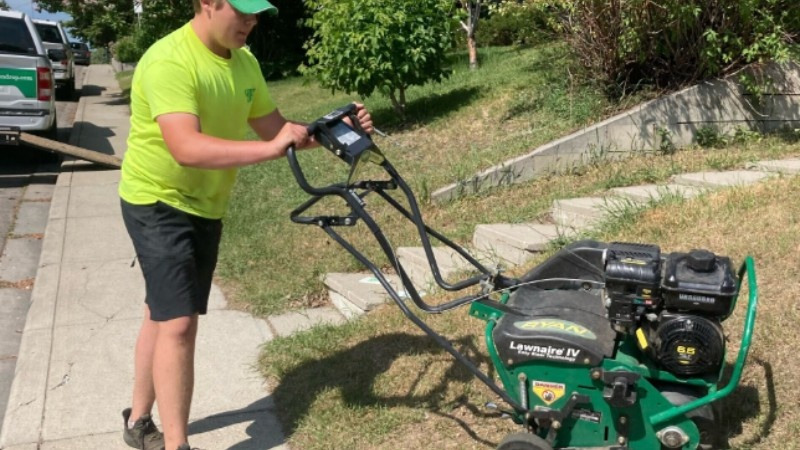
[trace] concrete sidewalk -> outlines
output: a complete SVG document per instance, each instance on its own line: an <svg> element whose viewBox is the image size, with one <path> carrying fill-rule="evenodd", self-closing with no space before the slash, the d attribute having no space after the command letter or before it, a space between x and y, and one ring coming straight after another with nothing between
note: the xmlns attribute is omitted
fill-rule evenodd
<svg viewBox="0 0 800 450"><path fill-rule="evenodd" d="M132 266L134 252L121 219L117 189L120 171L102 171L81 162L65 163L55 188L33 293L0 440L0 448L17 450L52 449L123 449L121 410L129 405L133 378L133 350L143 310L144 286L139 266ZM222 292L213 287L209 314L201 319L197 346L195 393L190 421L191 445L206 449L259 449L286 448L278 421L271 412L272 402L255 367L259 346L273 337L266 322L241 312L228 310ZM129 108L122 98L111 65L92 65L88 69L70 143L122 157L128 132Z"/></svg>

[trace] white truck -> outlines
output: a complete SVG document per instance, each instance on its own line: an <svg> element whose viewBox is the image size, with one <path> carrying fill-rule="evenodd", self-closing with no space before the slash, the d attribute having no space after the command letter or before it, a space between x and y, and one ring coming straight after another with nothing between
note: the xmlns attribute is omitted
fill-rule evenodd
<svg viewBox="0 0 800 450"><path fill-rule="evenodd" d="M57 135L57 128L55 94L55 81L50 58L31 19L25 13L13 11L0 11L0 127L38 134L54 140ZM0 133L0 140L4 139L4 134Z"/></svg>
<svg viewBox="0 0 800 450"><path fill-rule="evenodd" d="M38 19L34 19L33 22L38 32L46 50L51 51L49 54L52 64L54 77L59 94L63 93L66 98L71 98L75 92L75 78L76 80L74 53L61 23L57 21L51 21Z"/></svg>

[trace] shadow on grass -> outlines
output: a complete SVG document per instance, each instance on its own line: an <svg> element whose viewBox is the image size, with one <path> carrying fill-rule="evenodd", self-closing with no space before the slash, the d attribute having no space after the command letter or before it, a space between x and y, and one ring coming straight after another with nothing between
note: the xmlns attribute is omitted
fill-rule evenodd
<svg viewBox="0 0 800 450"><path fill-rule="evenodd" d="M307 415L313 414L312 405L322 393L332 390L339 391L345 408L357 410L364 407L390 408L395 407L424 408L430 413L453 421L477 443L492 447L498 445L478 435L468 422L450 412L459 407L464 407L478 419L497 418L498 414L484 412L480 406L471 404L465 395L452 401L446 401L449 384L455 382L470 382L474 375L452 359L442 377L423 395L377 395L376 383L379 375L387 371L399 357L411 355L441 355L445 352L427 337L398 333L392 333L368 340L324 358L307 361L284 375L282 381L272 393L276 408L280 411L286 436L292 436ZM728 439L741 434L743 422L759 415L765 416L757 432L741 445L748 448L758 443L770 434L778 413L772 368L769 362L754 358L749 362L762 368L767 392L766 405L762 405L758 390L751 386L739 386L728 396L719 401L716 407L723 414L717 416L719 434L715 448L729 448ZM467 337L452 341L454 346L480 367L491 366L489 360L476 348L471 339ZM428 371L423 370L418 373L408 373L407 377L415 377L408 391L413 392L419 384L432 382L424 379ZM729 378L733 368L728 365L724 379Z"/></svg>
<svg viewBox="0 0 800 450"><path fill-rule="evenodd" d="M446 401L448 388L451 382L470 382L474 376L453 359L444 374L424 395L414 395L384 396L376 394L375 383L379 375L387 371L398 358L405 355L440 355L445 352L425 336L417 336L401 333L393 333L368 340L324 358L310 361L300 365L282 377L282 381L272 394L277 407L281 414L286 435L291 436L306 416L313 413L311 406L320 394L332 389L340 392L346 408L372 407L389 408L400 406L424 408L437 415L453 420L476 441L489 446L497 445L478 436L466 422L448 413L454 406L452 401ZM453 345L479 366L489 366L489 360L480 353L468 337L452 341ZM498 414L484 413L474 405L469 404L464 396L455 401L456 406L464 406L478 417L498 417ZM409 391L414 391L426 376L426 370L419 373L408 373L407 376L415 378Z"/></svg>
<svg viewBox="0 0 800 450"><path fill-rule="evenodd" d="M766 136L775 137L781 141L786 144L795 144L800 142L800 127L794 129L787 125L783 128L769 132Z"/></svg>
<svg viewBox="0 0 800 450"><path fill-rule="evenodd" d="M403 131L413 124L425 124L470 104L480 98L480 89L476 87L463 87L454 89L442 94L431 94L407 102L406 113L407 118L405 122L399 118L391 107L377 109L370 112L373 118L374 123L379 124L382 131L391 132Z"/></svg>
<svg viewBox="0 0 800 450"><path fill-rule="evenodd" d="M561 84L569 82L566 78L566 74L564 70L559 70L568 68L573 61L566 49L560 45L545 45L539 47L539 54L529 64L525 71L535 77L552 83Z"/></svg>
<svg viewBox="0 0 800 450"><path fill-rule="evenodd" d="M727 441L732 437L741 434L743 430L742 425L746 420L762 414L764 418L757 431L753 436L742 442L740 446L744 448L750 448L760 442L770 434L777 416L777 402L775 390L773 370L769 362L753 357L748 363L759 366L763 371L761 375L766 385L767 397L767 404L762 406L758 391L754 386L739 386L728 396L719 401L718 411L723 411L719 421L720 425L720 431L723 448L729 448ZM727 382L733 369L733 366L727 366L725 375L723 379Z"/></svg>

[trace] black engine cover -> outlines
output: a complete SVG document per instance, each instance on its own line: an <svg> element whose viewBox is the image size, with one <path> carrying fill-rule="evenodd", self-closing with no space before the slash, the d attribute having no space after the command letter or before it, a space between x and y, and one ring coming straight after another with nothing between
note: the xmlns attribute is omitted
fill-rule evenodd
<svg viewBox="0 0 800 450"><path fill-rule="evenodd" d="M528 287L523 287L516 291L507 305L521 314L504 314L493 331L493 338L499 355L507 366L531 360L541 360L582 365L598 365L604 358L613 356L616 335L605 315L605 311L599 291L573 290L544 290Z"/></svg>
<svg viewBox="0 0 800 450"><path fill-rule="evenodd" d="M694 376L718 372L724 359L725 339L721 326L716 320L697 315L663 312L657 324L652 325L652 345L655 359L661 367L678 376Z"/></svg>

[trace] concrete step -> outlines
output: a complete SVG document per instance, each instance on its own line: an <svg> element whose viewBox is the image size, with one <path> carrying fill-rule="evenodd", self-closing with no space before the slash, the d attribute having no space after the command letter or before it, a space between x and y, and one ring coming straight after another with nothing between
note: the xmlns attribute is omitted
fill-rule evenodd
<svg viewBox="0 0 800 450"><path fill-rule="evenodd" d="M733 170L735 171L713 172L700 172L675 175L674 182L681 185L696 186L710 188L718 188L738 186L753 184L775 176L775 174L766 172L742 170Z"/></svg>
<svg viewBox="0 0 800 450"><path fill-rule="evenodd" d="M492 259L499 258L512 265L521 265L534 256L535 252L543 251L552 240L556 239L559 235L558 227L554 225L538 224L530 223L528 224L481 224L476 227L473 237L473 244L476 249L488 255Z"/></svg>
<svg viewBox="0 0 800 450"><path fill-rule="evenodd" d="M610 194L629 199L635 202L645 204L650 202L657 201L667 196L673 195L688 199L704 192L704 189L698 186L691 186L675 184L660 185L652 184L644 185L624 187L613 188L609 190Z"/></svg>
<svg viewBox="0 0 800 450"><path fill-rule="evenodd" d="M372 273L329 273L324 276L323 282L328 289L330 300L343 316L349 319L362 315L385 303L391 301L388 293ZM406 295L405 291L402 287L398 276L387 274L386 278L403 299Z"/></svg>
<svg viewBox="0 0 800 450"><path fill-rule="evenodd" d="M612 211L624 207L626 201L631 202L633 201L612 197L582 197L576 198L554 200L551 212L554 221L558 229L564 233L570 233L593 228L608 217Z"/></svg>
<svg viewBox="0 0 800 450"><path fill-rule="evenodd" d="M429 263L422 247L399 247L396 253L401 264L405 269L416 289L426 292L432 292L438 288L431 271ZM450 278L460 272L471 269L472 265L470 264L457 253L448 247L433 247L432 250L438 266L440 274L445 281L456 281Z"/></svg>
<svg viewBox="0 0 800 450"><path fill-rule="evenodd" d="M332 307L321 307L308 309L267 317L267 320L275 331L280 336L288 336L311 328L315 326L324 324L337 325L344 323L346 319L338 310Z"/></svg>
<svg viewBox="0 0 800 450"><path fill-rule="evenodd" d="M771 172L775 172L787 174L796 174L800 173L800 159L794 158L795 159L773 160L760 161L751 166L756 170Z"/></svg>

